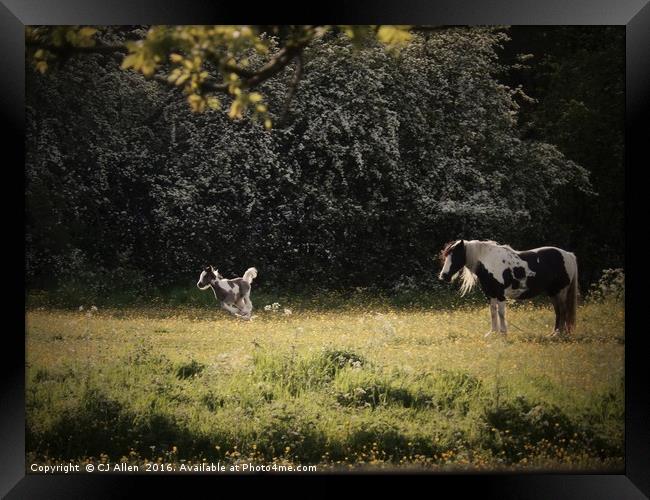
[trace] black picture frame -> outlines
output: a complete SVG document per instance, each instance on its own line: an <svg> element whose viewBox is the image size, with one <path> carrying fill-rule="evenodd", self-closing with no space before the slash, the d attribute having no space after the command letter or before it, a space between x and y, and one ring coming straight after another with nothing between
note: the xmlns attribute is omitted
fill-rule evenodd
<svg viewBox="0 0 650 500"><path fill-rule="evenodd" d="M304 9L291 7L282 15L275 3L248 9L231 2L192 0L122 0L109 2L98 0L3 0L0 4L0 44L3 56L2 88L0 92L0 108L8 146L3 156L7 189L3 198L5 220L11 227L4 269L10 296L5 313L12 321L5 322L0 421L0 495L10 498L101 498L131 491L134 483L151 482L141 476L61 475L25 475L25 359L24 268L15 263L24 261L24 220L13 215L24 197L18 186L24 186L24 80L25 76L24 25L92 24L183 24L278 23L332 22L351 24L377 24L568 25L626 25L626 244L626 347L625 351L626 397L626 434L625 473L620 475L581 474L437 474L417 477L454 488L455 495L471 490L500 498L646 498L650 493L650 420L647 382L650 363L646 362L643 341L643 285L645 278L638 265L643 266L643 252L638 251L646 230L633 223L643 205L645 182L639 181L643 165L643 148L650 137L648 126L648 105L650 97L650 6L647 0L631 0L612 2L605 0L496 0L486 1L456 0L380 2L367 0L354 3L339 1L309 6L307 17ZM204 481L224 478L193 476L182 479ZM237 478L240 485L254 477Z"/></svg>

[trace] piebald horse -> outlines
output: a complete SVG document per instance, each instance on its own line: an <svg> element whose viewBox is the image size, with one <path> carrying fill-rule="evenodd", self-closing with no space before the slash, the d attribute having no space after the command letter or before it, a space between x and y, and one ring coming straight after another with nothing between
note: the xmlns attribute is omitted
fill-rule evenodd
<svg viewBox="0 0 650 500"><path fill-rule="evenodd" d="M490 302L491 330L486 336L493 332L508 333L505 312L505 298L523 300L544 293L550 296L553 303L556 318L553 335L569 333L575 329L578 288L578 270L576 257L573 253L554 247L543 247L519 252L506 245L500 245L493 241L465 240L456 240L447 244L440 253L442 268L438 278L447 282L460 276L462 296L474 287L477 281Z"/></svg>
<svg viewBox="0 0 650 500"><path fill-rule="evenodd" d="M250 297L252 280L257 277L257 269L253 267L247 269L242 278L225 279L211 266L207 266L202 272L197 283L197 287L203 291L211 287L216 299L221 302L222 307L229 312L242 319L250 320L253 307Z"/></svg>

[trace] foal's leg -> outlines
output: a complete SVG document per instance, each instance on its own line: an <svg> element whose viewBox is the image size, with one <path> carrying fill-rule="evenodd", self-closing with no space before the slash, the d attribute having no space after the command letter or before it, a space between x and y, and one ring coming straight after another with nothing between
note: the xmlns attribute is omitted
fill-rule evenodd
<svg viewBox="0 0 650 500"><path fill-rule="evenodd" d="M241 311L237 308L230 304L223 302L222 305L223 308L232 314L237 316L241 316Z"/></svg>
<svg viewBox="0 0 650 500"><path fill-rule="evenodd" d="M236 306L239 308L240 312L240 317L244 319L251 319L251 309L253 308L248 307L246 300L246 297L240 297L236 303Z"/></svg>
<svg viewBox="0 0 650 500"><path fill-rule="evenodd" d="M253 305L248 294L244 297L245 304L245 308L248 316L251 316L253 308Z"/></svg>
<svg viewBox="0 0 650 500"><path fill-rule="evenodd" d="M244 297L240 297L236 302L235 304L237 308L239 308L240 311L244 312L246 308L245 300Z"/></svg>
<svg viewBox="0 0 650 500"><path fill-rule="evenodd" d="M498 331L498 322L497 313L498 303L496 298L491 298L490 301L491 326L491 331L484 336L489 336L493 332Z"/></svg>
<svg viewBox="0 0 650 500"><path fill-rule="evenodd" d="M506 316L505 311L505 301L499 301L498 304L498 312L500 323L500 331L502 334L506 334L507 332Z"/></svg>

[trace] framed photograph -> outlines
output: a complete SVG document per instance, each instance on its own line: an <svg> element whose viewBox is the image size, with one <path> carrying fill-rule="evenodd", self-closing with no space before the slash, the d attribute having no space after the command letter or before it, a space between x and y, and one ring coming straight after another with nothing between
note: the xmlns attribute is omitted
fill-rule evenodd
<svg viewBox="0 0 650 500"><path fill-rule="evenodd" d="M8 498L49 498L130 489L146 476L250 480L263 476L408 476L503 498L648 498L649 484L647 365L643 360L639 258L630 251L639 232L633 223L643 184L633 178L644 164L633 157L646 133L649 76L646 68L650 11L644 0L610 6L572 2L544 6L503 0L489 5L458 2L341 6L338 12L315 9L312 18L341 24L265 24L264 9L247 20L227 6L134 2L6 2L0 8L0 40L7 58L1 105L12 155L6 166L17 181L5 209L10 215L22 199L25 217L14 219L24 266L8 265L10 280L25 291L8 310L16 321L3 386L1 493Z"/></svg>

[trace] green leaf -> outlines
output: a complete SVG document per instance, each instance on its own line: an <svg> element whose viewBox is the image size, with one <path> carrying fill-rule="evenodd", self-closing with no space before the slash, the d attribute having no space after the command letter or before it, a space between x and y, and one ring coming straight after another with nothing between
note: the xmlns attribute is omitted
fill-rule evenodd
<svg viewBox="0 0 650 500"><path fill-rule="evenodd" d="M401 26L382 26L378 29L377 36L379 41L387 45L398 45L403 44L411 40L411 35L407 27Z"/></svg>

